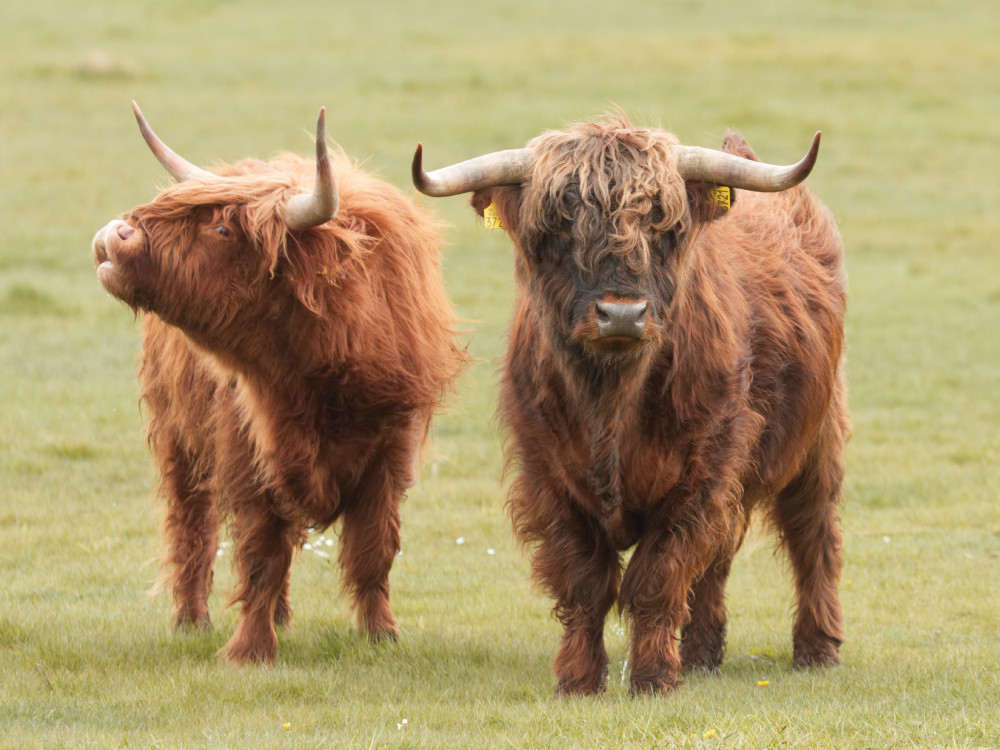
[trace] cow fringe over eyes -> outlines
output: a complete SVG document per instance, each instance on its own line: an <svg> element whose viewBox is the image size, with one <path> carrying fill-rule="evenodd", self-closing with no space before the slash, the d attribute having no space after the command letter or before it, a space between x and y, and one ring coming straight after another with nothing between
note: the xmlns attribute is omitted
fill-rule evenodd
<svg viewBox="0 0 1000 750"><path fill-rule="evenodd" d="M535 157L521 212L522 230L526 235L557 234L572 226L574 259L581 269L592 271L610 254L614 254L635 273L647 273L652 259L649 237L672 230L682 234L687 232L692 222L687 200L685 182L678 173L673 150L680 142L673 134L658 130L633 128L626 117L618 116L605 123L583 123L564 130L546 132L529 143ZM603 247L594 248L594 243L603 243Z"/></svg>

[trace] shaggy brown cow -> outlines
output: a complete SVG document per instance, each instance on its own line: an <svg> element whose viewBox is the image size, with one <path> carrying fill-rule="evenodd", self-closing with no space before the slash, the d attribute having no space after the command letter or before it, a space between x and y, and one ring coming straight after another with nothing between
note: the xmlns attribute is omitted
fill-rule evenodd
<svg viewBox="0 0 1000 750"><path fill-rule="evenodd" d="M165 498L163 575L173 589L176 625L209 626L207 605L221 519L229 518L239 585L231 600L242 602L240 625L222 653L232 662L274 661L278 647L273 624L287 624L292 616L288 596L290 564L308 529L342 522L339 558L363 635L394 638L398 628L389 604L389 571L400 545L400 500L414 480L415 464L432 414L467 357L455 344L454 316L440 281L437 228L395 189L360 170L342 153L328 153L322 109L317 127L315 162L287 154L266 163L247 160L208 173L184 161L157 139L133 104L143 134L154 153L179 183L100 230L92 243L99 279L109 292L143 314L144 346L139 371L142 398L149 413L148 440L162 474L160 492Z"/></svg>
<svg viewBox="0 0 1000 750"><path fill-rule="evenodd" d="M554 668L561 694L602 692L608 676L603 624L615 600L631 621L631 691L666 692L678 687L680 667L715 670L722 662L726 624L724 585L753 509L760 508L779 533L793 563L797 592L793 658L799 667L835 663L844 631L837 590L842 561L838 511L849 425L841 363L846 283L841 242L831 216L804 186L795 187L813 168L819 141L799 164L784 168L760 163L744 140L730 133L722 151L682 146L669 132L635 128L624 118L542 134L525 148L485 156L428 174L423 171L420 146L414 161L414 182L427 195L449 195L471 191L479 214L492 204L516 248L515 272L518 294L503 378L499 412L510 435L507 463L516 469L508 506L520 541L532 550L533 575L553 598L564 632ZM718 205L716 185L745 189L729 214ZM634 547L624 570L622 552Z"/></svg>

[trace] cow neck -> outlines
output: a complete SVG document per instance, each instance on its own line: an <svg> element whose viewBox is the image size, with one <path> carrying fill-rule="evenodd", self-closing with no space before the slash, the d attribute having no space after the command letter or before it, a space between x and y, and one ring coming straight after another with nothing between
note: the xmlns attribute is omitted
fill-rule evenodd
<svg viewBox="0 0 1000 750"><path fill-rule="evenodd" d="M582 424L590 426L590 458L587 477L588 486L598 503L600 515L606 518L616 513L622 506L625 489L621 456L622 438L640 428L645 375L649 368L648 357L640 357L621 368L603 367L596 363L582 364L582 369L569 385L570 392L575 393Z"/></svg>

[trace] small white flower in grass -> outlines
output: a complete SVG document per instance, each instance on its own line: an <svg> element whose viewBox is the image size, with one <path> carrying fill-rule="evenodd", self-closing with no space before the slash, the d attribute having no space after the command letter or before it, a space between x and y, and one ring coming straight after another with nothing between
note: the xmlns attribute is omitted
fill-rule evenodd
<svg viewBox="0 0 1000 750"><path fill-rule="evenodd" d="M408 722L407 718L403 718L400 723L399 721L397 724L397 730L402 730L404 726L406 726Z"/></svg>
<svg viewBox="0 0 1000 750"><path fill-rule="evenodd" d="M887 536L883 536L883 542L887 543L891 543L891 537Z"/></svg>
<svg viewBox="0 0 1000 750"><path fill-rule="evenodd" d="M308 543L303 544L303 549L307 551L311 551L313 548L312 544Z"/></svg>
<svg viewBox="0 0 1000 750"><path fill-rule="evenodd" d="M323 558L329 558L330 556L329 554L324 551L320 550L314 550L314 554Z"/></svg>
<svg viewBox="0 0 1000 750"><path fill-rule="evenodd" d="M496 553L495 549L491 548L488 548L486 552L487 552L488 555L495 555Z"/></svg>
<svg viewBox="0 0 1000 750"><path fill-rule="evenodd" d="M466 542L464 537L458 537L456 540L456 544L458 545L462 545Z"/></svg>
<svg viewBox="0 0 1000 750"><path fill-rule="evenodd" d="M327 538L325 541L325 546L329 547L333 546L334 542L332 539Z"/></svg>

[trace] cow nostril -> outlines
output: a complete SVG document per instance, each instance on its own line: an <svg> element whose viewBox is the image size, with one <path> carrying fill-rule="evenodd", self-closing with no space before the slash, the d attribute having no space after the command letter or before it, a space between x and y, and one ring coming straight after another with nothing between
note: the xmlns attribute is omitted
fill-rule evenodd
<svg viewBox="0 0 1000 750"><path fill-rule="evenodd" d="M117 233L120 239L127 240L135 233L135 229L125 222L121 222L117 227Z"/></svg>
<svg viewBox="0 0 1000 750"><path fill-rule="evenodd" d="M642 338L646 320L650 305L649 300L641 300L634 302L617 302L602 300L595 304L594 315L600 337L623 337Z"/></svg>

